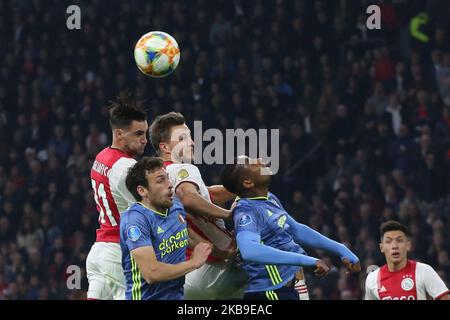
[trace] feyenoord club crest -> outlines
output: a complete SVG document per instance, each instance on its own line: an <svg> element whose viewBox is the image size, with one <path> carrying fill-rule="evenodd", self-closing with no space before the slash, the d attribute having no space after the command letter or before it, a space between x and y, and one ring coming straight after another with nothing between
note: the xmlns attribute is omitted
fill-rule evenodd
<svg viewBox="0 0 450 320"><path fill-rule="evenodd" d="M403 279L401 283L401 288L406 291L408 291L412 290L414 286L414 282L412 278L407 277Z"/></svg>

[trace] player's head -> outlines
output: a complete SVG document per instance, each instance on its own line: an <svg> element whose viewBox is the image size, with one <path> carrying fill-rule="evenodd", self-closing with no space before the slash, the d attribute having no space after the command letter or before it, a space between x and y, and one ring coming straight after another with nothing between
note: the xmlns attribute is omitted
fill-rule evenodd
<svg viewBox="0 0 450 320"><path fill-rule="evenodd" d="M389 220L381 224L380 229L381 240L380 247L381 252L384 254L388 263L397 264L404 262L407 258L407 254L411 247L410 238L409 240L410 234L408 228L404 225L398 222L393 220Z"/></svg>
<svg viewBox="0 0 450 320"><path fill-rule="evenodd" d="M164 209L171 207L173 199L173 186L169 179L165 169L163 159L158 157L142 157L134 166L129 169L126 179L126 185L128 189L137 201L148 202L153 208Z"/></svg>
<svg viewBox="0 0 450 320"><path fill-rule="evenodd" d="M268 188L271 178L271 173L269 168L260 158L256 159L253 159L246 156L239 156L234 160L232 164L226 164L221 172L221 181L224 187L229 191L241 197L247 197L252 194L255 189L264 190Z"/></svg>
<svg viewBox="0 0 450 320"><path fill-rule="evenodd" d="M178 163L192 163L194 158L194 143L191 137L191 133L185 122L185 118L182 114L175 112L171 112L159 116L154 120L150 127L150 135L151 143L157 154L165 159Z"/></svg>
<svg viewBox="0 0 450 320"><path fill-rule="evenodd" d="M113 144L117 145L127 153L132 156L143 154L147 141L147 137L148 125L146 120L147 116L145 111L139 107L138 103L133 100L129 92L125 91L120 94L109 106L109 113L110 117L109 121L113 134Z"/></svg>

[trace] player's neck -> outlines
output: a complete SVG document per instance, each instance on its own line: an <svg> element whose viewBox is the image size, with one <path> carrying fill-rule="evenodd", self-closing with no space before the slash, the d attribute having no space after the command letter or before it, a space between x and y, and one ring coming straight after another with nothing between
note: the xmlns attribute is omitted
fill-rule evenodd
<svg viewBox="0 0 450 320"><path fill-rule="evenodd" d="M255 187L245 194L244 193L243 198L252 198L267 197L268 195L268 188L264 187L258 188Z"/></svg>
<svg viewBox="0 0 450 320"><path fill-rule="evenodd" d="M129 153L125 150L124 146L123 146L119 144L113 140L112 145L111 143L111 148L119 150L127 154Z"/></svg>
<svg viewBox="0 0 450 320"><path fill-rule="evenodd" d="M157 213L158 214L165 216L167 215L167 208L161 208L153 205L147 200L144 199L139 203L148 209Z"/></svg>
<svg viewBox="0 0 450 320"><path fill-rule="evenodd" d="M179 163L175 157L172 157L172 153L171 152L169 153L162 153L161 151L160 157L165 161L163 162Z"/></svg>
<svg viewBox="0 0 450 320"><path fill-rule="evenodd" d="M396 272L401 270L405 268L407 264L408 260L406 259L398 263L391 262L387 262L388 270L391 272Z"/></svg>
<svg viewBox="0 0 450 320"><path fill-rule="evenodd" d="M170 154L162 154L161 157L164 161L165 162L177 163L177 162L173 160Z"/></svg>

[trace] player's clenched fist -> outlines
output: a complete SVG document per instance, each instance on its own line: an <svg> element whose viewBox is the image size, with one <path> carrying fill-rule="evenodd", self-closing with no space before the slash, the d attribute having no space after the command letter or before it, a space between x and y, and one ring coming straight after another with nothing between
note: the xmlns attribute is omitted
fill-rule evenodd
<svg viewBox="0 0 450 320"><path fill-rule="evenodd" d="M328 273L330 269L329 268L325 262L319 259L316 263L316 267L314 271L314 272L319 278L324 276Z"/></svg>
<svg viewBox="0 0 450 320"><path fill-rule="evenodd" d="M345 258L341 260L343 261L342 262L347 269L347 273L353 273L360 272L361 270L360 262L359 261L355 263L351 263L349 259Z"/></svg>
<svg viewBox="0 0 450 320"><path fill-rule="evenodd" d="M206 261L211 252L212 248L212 244L204 242L200 242L195 246L190 259L192 262L194 267L197 268L201 267Z"/></svg>

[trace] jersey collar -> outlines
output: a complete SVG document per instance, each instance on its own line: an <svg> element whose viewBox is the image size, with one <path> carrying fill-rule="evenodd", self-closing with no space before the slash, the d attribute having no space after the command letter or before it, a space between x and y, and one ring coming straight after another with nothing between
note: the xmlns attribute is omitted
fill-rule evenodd
<svg viewBox="0 0 450 320"><path fill-rule="evenodd" d="M161 216L166 217L167 217L169 209L166 209L164 213L157 211L144 205L143 203L139 202L137 203L139 204L151 211Z"/></svg>
<svg viewBox="0 0 450 320"><path fill-rule="evenodd" d="M166 167L174 163L172 162L174 161L164 161L164 167Z"/></svg>
<svg viewBox="0 0 450 320"><path fill-rule="evenodd" d="M109 146L109 149L115 150L125 155L126 155L126 156L131 158L131 156L127 153L124 151L120 149L115 147Z"/></svg>
<svg viewBox="0 0 450 320"><path fill-rule="evenodd" d="M242 199L253 200L268 200L268 197L269 195L265 196L254 197L246 198L242 198ZM241 198L237 197L236 200L240 200Z"/></svg>

